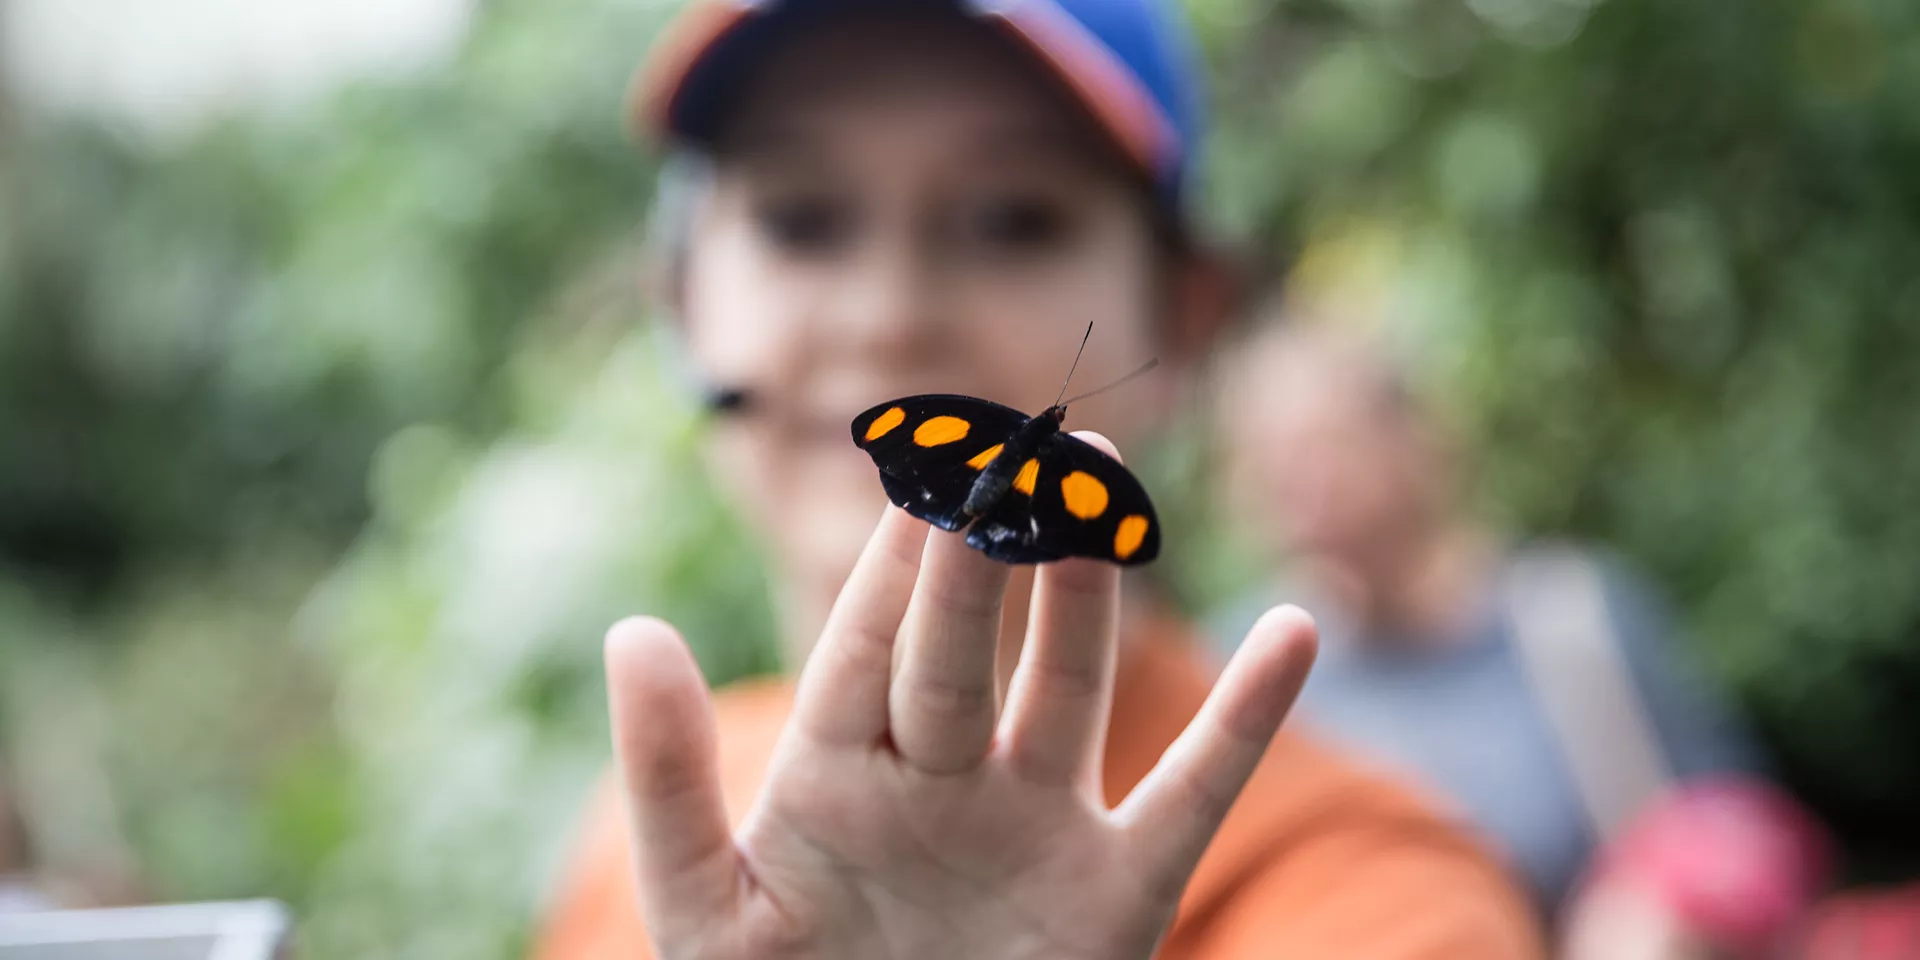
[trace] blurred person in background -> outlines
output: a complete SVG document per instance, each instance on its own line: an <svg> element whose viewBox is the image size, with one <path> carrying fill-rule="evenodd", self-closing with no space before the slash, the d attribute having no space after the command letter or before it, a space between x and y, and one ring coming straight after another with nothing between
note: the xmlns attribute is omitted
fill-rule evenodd
<svg viewBox="0 0 1920 960"><path fill-rule="evenodd" d="M1571 544L1507 544L1460 509L1452 449L1438 421L1420 406L1406 376L1372 334L1333 319L1339 311L1273 311L1222 370L1219 412L1230 500L1261 548L1284 562L1278 574L1216 617L1215 640L1230 650L1258 605L1285 598L1314 612L1323 637L1320 658L1297 706L1304 725L1425 786L1497 844L1528 885L1544 915L1555 915L1600 841L1674 781L1715 772L1753 770L1756 751L1714 692L1696 677L1673 647L1669 621L1653 591L1616 558Z"/></svg>
<svg viewBox="0 0 1920 960"><path fill-rule="evenodd" d="M1828 887L1835 874L1836 845L1825 827L1792 796L1761 780L1743 777L1717 777L1681 785L1636 815L1595 859L1567 911L1562 956L1567 960L1907 960L1920 957L1920 884Z"/></svg>
<svg viewBox="0 0 1920 960"><path fill-rule="evenodd" d="M806 670L709 694L683 640L660 620L630 619L609 632L607 660L619 778L593 805L537 950L547 960L646 956L811 956L1174 957L1512 958L1538 955L1538 935L1523 896L1488 853L1409 794L1278 727L1314 655L1313 624L1293 608L1265 612L1212 692L1200 647L1139 588L1121 596L1119 567L1081 560L1012 569L886 504L871 462L847 434L854 415L891 397L961 391L1036 412L1053 397L1090 320L1098 322L1073 382L1107 384L1159 356L1154 373L1071 408L1074 423L1097 425L1126 450L1153 425L1230 304L1225 276L1180 216L1198 128L1194 68L1172 4L1119 0L1000 4L790 2L775 4L697 3L658 46L639 84L641 108L687 153L668 175L664 296L684 338L688 368L725 398L706 446L713 471L767 545L790 661Z"/></svg>
<svg viewBox="0 0 1920 960"><path fill-rule="evenodd" d="M1596 859L1567 911L1564 960L1748 960L1814 956L1802 950L1815 901L1827 881L1831 843L1819 825L1791 797L1759 780L1727 777L1686 784L1654 802L1631 821ZM1901 956L1843 952L1824 955L1853 958Z"/></svg>

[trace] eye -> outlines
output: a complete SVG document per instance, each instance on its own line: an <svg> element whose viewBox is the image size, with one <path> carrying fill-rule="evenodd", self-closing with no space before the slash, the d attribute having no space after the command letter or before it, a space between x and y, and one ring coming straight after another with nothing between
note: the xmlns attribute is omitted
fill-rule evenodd
<svg viewBox="0 0 1920 960"><path fill-rule="evenodd" d="M970 231L975 241L989 248L1027 252L1054 247L1064 242L1072 233L1072 216L1064 205L1046 198L1010 196L988 200L977 205L970 217Z"/></svg>
<svg viewBox="0 0 1920 960"><path fill-rule="evenodd" d="M795 254L818 255L833 252L848 243L854 231L854 213L849 203L828 195L799 195L767 199L756 204L755 217L761 230L776 246Z"/></svg>

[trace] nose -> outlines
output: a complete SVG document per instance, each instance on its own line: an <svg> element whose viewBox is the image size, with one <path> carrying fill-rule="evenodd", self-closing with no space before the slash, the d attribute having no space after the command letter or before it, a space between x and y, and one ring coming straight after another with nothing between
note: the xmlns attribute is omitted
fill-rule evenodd
<svg viewBox="0 0 1920 960"><path fill-rule="evenodd" d="M928 247L903 231L891 231L864 246L845 271L836 292L832 327L844 348L894 358L931 349L938 340L945 317L938 260Z"/></svg>

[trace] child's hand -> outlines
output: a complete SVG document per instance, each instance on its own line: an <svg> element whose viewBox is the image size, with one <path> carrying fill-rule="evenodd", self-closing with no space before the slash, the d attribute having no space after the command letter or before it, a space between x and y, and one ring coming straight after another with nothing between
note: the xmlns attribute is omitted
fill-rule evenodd
<svg viewBox="0 0 1920 960"><path fill-rule="evenodd" d="M1073 559L1038 569L1026 643L1003 712L996 696L994 660L1008 570L949 535L890 507L851 575L800 680L795 709L755 807L737 834L729 830L717 768L715 723L700 674L680 638L665 622L635 618L613 628L606 646L616 745L632 814L643 916L659 955L672 958L1145 958L1161 938L1192 870L1293 702L1313 660L1317 636L1307 615L1285 607L1263 617L1192 724L1120 808L1109 811L1102 800L1100 769L1116 659L1119 570L1108 564Z"/></svg>

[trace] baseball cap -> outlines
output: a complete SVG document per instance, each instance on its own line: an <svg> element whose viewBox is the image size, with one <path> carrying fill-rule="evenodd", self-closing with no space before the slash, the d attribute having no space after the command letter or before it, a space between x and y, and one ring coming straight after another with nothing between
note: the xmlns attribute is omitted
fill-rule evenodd
<svg viewBox="0 0 1920 960"><path fill-rule="evenodd" d="M923 0L922 6L978 19L1000 27L1060 80L1127 157L1153 181L1162 201L1178 212L1185 202L1195 147L1202 133L1203 110L1196 56L1184 23L1170 0ZM635 125L654 136L700 146L711 144L733 82L797 28L819 18L909 6L907 0L695 0L668 25L635 78L631 101Z"/></svg>

